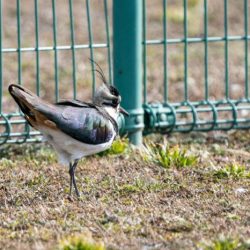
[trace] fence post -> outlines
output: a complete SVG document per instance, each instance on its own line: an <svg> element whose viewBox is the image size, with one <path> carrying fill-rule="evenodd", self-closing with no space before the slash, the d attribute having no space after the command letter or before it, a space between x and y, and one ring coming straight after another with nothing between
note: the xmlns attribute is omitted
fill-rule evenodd
<svg viewBox="0 0 250 250"><path fill-rule="evenodd" d="M142 132L144 125L143 116L144 112L142 108L142 0L113 0L113 61L114 83L119 90L123 99L122 101L122 105L130 114L130 116L125 118L125 127L130 139L131 143L138 145L142 143Z"/></svg>

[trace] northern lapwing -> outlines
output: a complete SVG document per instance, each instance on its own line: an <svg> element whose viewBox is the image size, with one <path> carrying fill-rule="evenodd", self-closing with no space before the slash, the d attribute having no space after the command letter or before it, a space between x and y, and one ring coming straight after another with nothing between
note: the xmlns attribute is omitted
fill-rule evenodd
<svg viewBox="0 0 250 250"><path fill-rule="evenodd" d="M39 97L27 89L21 86L13 84L9 85L9 91L23 113L27 121L32 127L41 132L47 141L51 144L58 154L59 162L69 166L70 184L70 195L72 192L73 185L78 198L80 195L76 184L75 175L75 171L79 160L83 157L91 155L108 149L111 145L118 133L118 127L117 120L120 112L126 115L129 115L120 105L121 97L117 89L108 83L100 66L96 64L98 67L96 70L100 76L103 82L102 86L95 92L92 103L89 103L76 100L66 100L58 102L54 104L49 103Z"/></svg>

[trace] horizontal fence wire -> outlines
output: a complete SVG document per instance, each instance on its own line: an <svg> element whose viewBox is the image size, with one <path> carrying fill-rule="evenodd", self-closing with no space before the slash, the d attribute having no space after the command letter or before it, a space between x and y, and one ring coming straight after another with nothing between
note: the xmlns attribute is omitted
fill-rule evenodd
<svg viewBox="0 0 250 250"><path fill-rule="evenodd" d="M17 65L17 83L25 86L24 79L24 68L27 63L25 56L34 55L34 87L35 91L38 96L42 94L42 90L51 93L53 101L57 102L61 99L60 92L61 85L60 80L60 74L64 74L65 69L60 66L63 59L62 53L71 52L71 56L66 57L69 62L67 67L71 69L71 81L72 85L68 84L67 89L72 89L72 98L76 99L78 92L77 63L76 60L81 56L80 62L90 65L89 74L92 75L93 85L91 81L89 86L93 86L92 90L94 93L96 82L94 71L94 64L89 62L89 58L96 61L102 65L106 65L109 80L112 85L112 67L110 39L110 32L109 28L110 24L109 15L110 6L106 0L98 1L98 16L103 15L102 26L104 36L95 38L93 33L97 34L96 28L93 24L91 18L92 15L91 10L97 3L93 3L89 0L85 0L81 6L82 10L77 10L75 6L77 3L71 0L69 0L66 4L55 0L51 0L49 8L51 12L45 14L49 17L43 17L46 3L38 0L33 0L33 7L29 2L30 16L33 15L34 29L31 36L34 36L34 46L29 46L30 43L25 40L25 33L29 27L26 20L27 16L24 14L27 9L27 4L19 0L16 0L16 5L11 4L7 4L7 1L0 1L0 145L7 143L41 142L41 135L38 131L34 131L28 124L20 111L6 92L11 79L6 76L8 82L4 82L3 79L10 69L11 65L4 65L3 60L9 56L18 58L12 63ZM64 28L70 30L68 43L60 40L59 31L62 19L62 11L67 8L69 26ZM52 60L50 72L53 76L50 83L45 85L42 78L42 64L41 59L45 55ZM3 42L7 40L3 31L5 28L5 34L8 25L16 26L16 36L16 46L11 46L7 43ZM80 22L88 24L81 29L87 34L85 40L81 43L76 38L75 26L80 26ZM12 17L17 24L5 22L6 16L2 9L5 4L9 14L14 8L16 17ZM51 29L46 32L42 31L45 18L49 19ZM82 13L81 17L86 16L87 20L76 20L75 14L77 11ZM44 35L53 38L47 45L42 39ZM10 106L5 104L10 102ZM82 56L81 52L86 54ZM90 53L85 53L85 50ZM97 50L101 52L96 53Z"/></svg>
<svg viewBox="0 0 250 250"><path fill-rule="evenodd" d="M183 21L182 27L183 33L183 37L175 38L170 37L167 29L169 20L167 16L169 8L174 7L166 0L162 0L162 6L163 34L162 38L152 38L148 39L150 25L156 25L150 19L149 15L150 9L150 1L143 0L143 43L144 95L144 103L146 127L144 134L155 132L168 133L172 131L179 132L244 129L250 128L250 111L249 88L249 76L248 49L250 37L248 31L248 15L249 11L248 0L244 0L243 12L241 13L244 20L244 34L236 35L229 35L228 9L230 4L227 0L217 1L223 3L223 22L224 32L223 36L209 36L209 15L216 13L209 13L209 7L210 1L206 0L200 1L196 1L203 10L203 31L203 35L199 37L189 36L190 14L189 0L182 0L182 6L178 6L178 12L181 8L183 12L181 16ZM244 43L244 85L241 86L244 88L244 94L236 99L231 98L230 66L230 44L236 42L240 42ZM210 77L212 77L209 70L215 66L209 61L210 55L210 46L214 43L218 44L221 43L220 47L224 46L224 66L220 69L224 74L224 93L220 99L214 100L211 96ZM190 70L192 66L190 60L190 46L196 46L203 43L203 76L204 82L199 82L200 89L204 89L204 96L196 101L190 100ZM182 56L183 70L183 75L182 100L176 102L168 98L174 93L170 91L171 81L169 75L169 60L171 65L171 59L168 53L175 45L183 48ZM150 49L153 50L154 46L156 51L161 51L160 45L162 46L163 70L163 88L159 87L160 91L159 93L163 93L162 101L157 102L149 100L149 89L153 89L157 86L150 87L150 78L152 78L152 67L150 68L149 63L152 52L149 54ZM156 60L161 60L158 56ZM223 86L220 84L218 89Z"/></svg>

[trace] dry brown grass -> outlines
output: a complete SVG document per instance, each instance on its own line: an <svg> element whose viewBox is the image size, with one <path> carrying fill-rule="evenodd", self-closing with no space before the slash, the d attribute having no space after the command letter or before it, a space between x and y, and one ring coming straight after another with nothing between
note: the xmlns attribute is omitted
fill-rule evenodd
<svg viewBox="0 0 250 250"><path fill-rule="evenodd" d="M249 174L249 136L244 133L237 132L230 135L212 133L208 135L174 136L168 138L170 145L178 144L199 156L199 162L194 166L178 169L174 167L166 169L150 161L145 161L145 154L138 154L138 149L132 149L121 155L113 155L90 157L81 162L77 171L77 179L82 196L80 200L68 197L69 187L69 178L67 169L63 168L55 162L55 157L48 148L33 147L12 147L2 152L0 179L0 244L3 249L55 249L60 240L71 235L86 234L91 234L95 240L103 242L108 249L196 249L212 242L222 236L245 241L249 240L249 197L250 187L249 176L237 176L219 177L216 173L232 162L239 165L243 165Z"/></svg>

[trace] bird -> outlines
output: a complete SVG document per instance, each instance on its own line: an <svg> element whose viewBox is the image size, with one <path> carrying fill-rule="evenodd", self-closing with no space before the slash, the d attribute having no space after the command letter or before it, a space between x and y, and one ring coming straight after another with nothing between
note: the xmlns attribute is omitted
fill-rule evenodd
<svg viewBox="0 0 250 250"><path fill-rule="evenodd" d="M99 65L95 62L96 66L95 70L102 81L102 85L95 91L92 102L86 102L78 100L63 100L56 103L50 103L44 100L29 90L17 84L10 84L8 89L10 94L18 105L29 125L41 132L45 140L49 142L58 154L59 163L69 166L70 184L70 197L71 195L73 186L77 197L81 197L77 187L75 175L76 168L78 163L81 158L101 152L109 148L118 134L118 117L120 113L128 116L129 114L125 109L121 107L121 96L117 88L110 84L106 79L103 71Z"/></svg>

